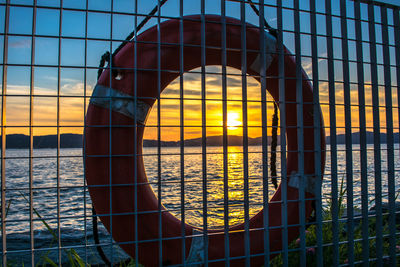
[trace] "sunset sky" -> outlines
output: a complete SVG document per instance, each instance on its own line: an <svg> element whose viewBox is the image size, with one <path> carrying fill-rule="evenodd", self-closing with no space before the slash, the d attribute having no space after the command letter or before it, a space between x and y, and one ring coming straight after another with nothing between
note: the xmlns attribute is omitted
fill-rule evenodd
<svg viewBox="0 0 400 267"><path fill-rule="evenodd" d="M110 37L114 40L122 40L131 32L134 25L134 16L127 14L112 14L101 12L111 10L111 1L88 1L86 59L85 61L86 1L63 1L61 32L62 38L59 38L60 18L59 10L48 7L59 7L59 1L38 0L36 20L35 39L36 44L33 77L33 117L34 135L55 134L57 125L57 93L59 88L60 96L60 104L59 108L61 133L82 133L85 110L85 94L87 103L96 82L97 68L101 55L110 48ZM20 133L29 134L29 126L31 63L31 55L33 7L11 6L10 11L8 54L6 116L7 134ZM184 101L185 117L185 138L201 137L201 102L200 97L201 83L199 69L184 75L184 96L193 99ZM222 95L220 67L212 66L207 68L207 72L217 73L206 75L206 85L207 97L214 100L207 100L207 126L207 135L222 135ZM162 95L161 106L162 140L179 140L179 100L169 98L179 98L179 79L170 84ZM329 127L329 121L327 60L325 18L322 14L317 14L318 56L320 101L326 127ZM228 134L242 135L242 127L241 79L239 70L228 69ZM255 79L247 78L248 97L249 137L261 137L261 87ZM334 46L336 93L336 122L339 134L344 132L344 112L341 42L340 38L334 38ZM311 57L310 16L308 12L300 11L301 41L302 66L308 75L312 76ZM284 43L294 54L295 49L294 44L293 1L284 1L283 13ZM370 83L370 59L368 43L363 44L367 119L367 127L372 127L372 95ZM351 99L352 103L352 127L359 127L358 116L358 95L356 63L350 62ZM156 128L150 126L157 125L157 112L155 106L148 119L145 139L153 139L157 137ZM168 0L161 10L161 16L179 16L179 0ZM397 107L395 64L395 48L390 46L393 106ZM113 11L134 13L134 1L126 0L114 1ZM4 51L5 0L0 0L0 51ZM201 0L184 1L184 15L199 14ZM379 86L380 120L381 126L385 128L385 91L383 86ZM226 2L226 15L240 19L240 2ZM206 14L220 14L220 1L205 0ZM137 13L148 14L158 1L139 1ZM267 6L265 10L265 18L272 27L276 27L276 8ZM258 18L246 4L246 21L258 25ZM333 17L333 37L340 37L340 18ZM356 41L349 41L349 60L356 61ZM355 39L354 20L348 20L348 38ZM378 65L378 84L384 85L383 65ZM362 21L363 40L368 42L368 22ZM350 18L354 17L353 1L347 1L347 13ZM340 14L339 1L332 1L332 11L335 16ZM382 45L377 45L378 64L383 64ZM394 127L400 127L397 109L393 108ZM382 43L381 26L376 25L376 41ZM394 28L389 25L389 44L394 45ZM317 12L325 12L324 1L317 1ZM366 4L361 7L362 20L368 20ZM32 5L33 1L14 0L12 4ZM309 10L309 1L300 1L300 9ZM272 117L273 106L271 102L268 106L269 126ZM157 21L152 18L142 31L154 25ZM388 16L389 24L393 26L393 14L389 12ZM380 23L380 12L378 8L375 13L376 21ZM114 50L120 43L116 41L111 44ZM3 52L0 52L0 62L3 63ZM0 73L3 77L3 68L0 68ZM60 66L60 78L57 74Z"/></svg>

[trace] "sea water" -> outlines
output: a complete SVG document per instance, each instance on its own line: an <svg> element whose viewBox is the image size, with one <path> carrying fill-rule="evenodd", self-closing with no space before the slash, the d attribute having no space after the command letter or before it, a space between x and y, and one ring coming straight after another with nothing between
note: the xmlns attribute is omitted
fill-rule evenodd
<svg viewBox="0 0 400 267"><path fill-rule="evenodd" d="M82 149L61 149L57 159L57 149L34 149L31 163L28 150L20 149L7 149L6 154L6 209L7 257L10 262L18 265L31 263L31 227L33 230L35 263L41 262L46 255L56 262L59 256L65 261L67 251L72 248L77 251L84 261L91 263L101 263L93 243L90 197L84 184ZM233 225L243 221L245 214L244 200L247 194L249 201L249 216L253 216L262 209L264 197L271 198L275 191L272 183L268 180L268 190L263 191L263 155L261 146L249 146L246 165L242 147L229 147L226 159L226 170L224 174L224 156L222 147L207 147L205 165L202 161L203 156L201 147L185 147L185 155L181 158L180 147L162 147L160 158L155 147L144 148L144 161L147 177L153 188L155 194L159 195L159 187L163 205L178 218L182 218L181 208L184 204L184 216L187 223L200 227L204 224L204 201L207 201L207 222L209 228L223 228L224 218L224 177L227 177L228 193L228 206L229 224ZM361 173L359 145L353 145L352 153L353 201L356 208L361 206ZM371 208L374 204L375 196L375 181L374 148L372 144L367 146L367 165L368 197ZM112 238L100 223L100 240L108 256L116 262L128 257L118 246L112 244ZM344 145L337 145L337 181L339 189L342 183L346 188L346 151ZM380 169L383 201L387 201L388 187L387 159L386 144L381 144ZM330 151L328 151L322 187L322 202L325 207L331 195L331 168ZM396 196L400 191L400 174L399 145L395 144L394 162L395 166L395 188ZM32 203L29 194L29 165L32 164ZM278 150L277 159L277 170L280 175L280 154ZM30 201L33 205L34 211L31 218L30 209ZM61 239L52 238L54 234L61 234ZM183 165L184 184L180 179ZM184 192L184 203L180 193ZM53 233L47 228L46 223L52 229ZM248 184L243 181L246 175Z"/></svg>

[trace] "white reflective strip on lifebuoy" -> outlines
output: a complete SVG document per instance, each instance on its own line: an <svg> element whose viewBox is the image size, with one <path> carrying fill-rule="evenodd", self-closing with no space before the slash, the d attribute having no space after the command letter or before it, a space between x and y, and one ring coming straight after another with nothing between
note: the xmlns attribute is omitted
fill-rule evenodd
<svg viewBox="0 0 400 267"><path fill-rule="evenodd" d="M204 261L204 236L201 231L196 230L198 229L193 229L192 235L193 234L190 250L187 258L186 263L191 265L189 266L201 266ZM190 264L192 263L194 263L195 264Z"/></svg>
<svg viewBox="0 0 400 267"><path fill-rule="evenodd" d="M276 51L277 47L276 42L277 44L276 38L269 33L265 31L265 70L267 70L270 66L273 60L276 55ZM260 58L260 53L253 62L250 67L253 71L260 72L261 65Z"/></svg>
<svg viewBox="0 0 400 267"><path fill-rule="evenodd" d="M105 108L110 109L114 111L125 115L133 119L137 118L136 119L138 123L145 124L151 106L144 102L136 99L136 111L135 108L135 97L123 93L115 89L97 84L94 89L89 103Z"/></svg>
<svg viewBox="0 0 400 267"><path fill-rule="evenodd" d="M304 180L304 175L302 180L302 178L301 175L295 172L292 172L289 180L288 185L295 188L300 189L301 182L302 183L304 183L304 187L305 191L310 193L314 195L316 195L315 178L314 176L307 176L307 174Z"/></svg>

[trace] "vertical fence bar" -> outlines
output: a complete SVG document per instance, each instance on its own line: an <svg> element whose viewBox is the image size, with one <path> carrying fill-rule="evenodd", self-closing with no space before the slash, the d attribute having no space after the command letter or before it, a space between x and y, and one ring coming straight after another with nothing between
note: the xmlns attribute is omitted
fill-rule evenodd
<svg viewBox="0 0 400 267"><path fill-rule="evenodd" d="M35 263L34 246L34 226L33 219L34 221L33 200L34 202L33 195L33 133L33 105L34 83L34 79L35 49L35 45L36 23L36 6L37 2L34 0L32 26L31 49L31 55L30 78L30 85L29 108L29 207L30 229L30 235L31 257L31 266L33 267Z"/></svg>
<svg viewBox="0 0 400 267"><path fill-rule="evenodd" d="M112 241L113 231L113 200L112 202L113 194L113 185L112 178L113 164L112 166L113 158L113 154L112 150L113 145L112 138L113 131L112 104L112 96L110 93L108 97L109 104L108 111L109 122L108 129L109 136L108 145L109 150L108 157L109 170L108 175L108 188L110 197L109 204L110 209L109 210L110 226L110 230L109 245L111 253L111 257L109 260L112 266L113 262L114 264L113 259L112 247L113 239ZM108 76L110 87L113 87L112 81L113 77L112 76L113 64L112 55L110 55L109 66L109 72ZM109 45L109 50L112 54L112 40L110 40Z"/></svg>
<svg viewBox="0 0 400 267"><path fill-rule="evenodd" d="M395 47L395 52L396 56L395 60L396 72L396 79L397 99L397 104L398 120L400 120L400 15L399 17L400 8L396 7L397 8L393 8L393 15L394 27ZM397 217L398 213L396 210L396 215ZM396 234L397 236L398 234L398 230ZM400 149L399 145L397 145L399 147L399 151ZM399 124L399 128L400 130L400 126Z"/></svg>
<svg viewBox="0 0 400 267"><path fill-rule="evenodd" d="M354 226L353 193L353 159L352 155L353 151L352 144L351 103L350 88L349 65L348 58L348 48L347 11L346 13L347 6L345 0L341 0L340 5L341 27L342 60L343 84L344 97L345 119L346 166L346 184L347 206L347 212L346 216L347 222L347 238L348 264L352 267L354 264Z"/></svg>
<svg viewBox="0 0 400 267"><path fill-rule="evenodd" d="M397 108L399 121L400 119L400 18L399 11L400 13L400 8L396 7L397 8L393 8L393 12L394 30L395 44L395 48L396 60L395 58L396 64L395 62L396 68L396 79L397 83L396 83L398 106ZM399 124L399 130L400 128L400 122Z"/></svg>
<svg viewBox="0 0 400 267"><path fill-rule="evenodd" d="M268 267L270 264L270 252L269 237L270 239L269 230L269 186L268 163L268 138L267 115L267 102L266 61L266 44L265 29L264 4L264 0L260 0L259 5L259 13L260 47L260 82L261 95L262 129L262 150L263 182L263 225L264 233L263 231L264 239L264 266Z"/></svg>
<svg viewBox="0 0 400 267"><path fill-rule="evenodd" d="M138 232L139 234L138 225L138 207L137 203L138 199L137 195L138 189L138 179L137 168L135 168L134 175L134 229L135 259L135 266L139 266L139 251ZM134 60L133 64L134 80L133 84L134 92L134 102L137 97L137 42L138 10L138 0L134 0L134 37L133 41L134 51ZM137 162L137 156L135 152L134 157L133 165ZM137 139L137 133L134 129L134 134L135 142ZM159 123L159 114L157 110L157 120ZM157 150L159 153L159 142L157 142ZM157 135L159 131L157 127ZM160 161L158 157L158 164ZM134 105L138 105L135 102ZM159 107L159 103L158 105L157 107ZM136 147L136 141L135 144ZM137 120L136 116L135 117ZM136 124L135 125L137 128Z"/></svg>
<svg viewBox="0 0 400 267"><path fill-rule="evenodd" d="M357 62L358 100L359 115L360 147L361 188L362 224L362 256L363 266L369 266L369 220L368 215L369 211L368 202L368 183L367 160L366 128L366 120L365 97L364 67L361 20L360 5L359 1L354 2L355 23L356 45Z"/></svg>
<svg viewBox="0 0 400 267"><path fill-rule="evenodd" d="M387 138L386 142L387 150L387 170L388 188L389 220L388 218L389 226L389 246L390 266L396 266L396 222L395 211L396 213L395 200L395 187L394 164L394 148L393 125L392 84L390 65L389 42L388 27L387 8L382 5L381 10L382 33L383 49L384 74L386 119L386 132Z"/></svg>
<svg viewBox="0 0 400 267"><path fill-rule="evenodd" d="M179 78L180 82L179 86L180 100L180 165L181 187L181 192L180 190L181 198L181 224L182 246L182 260L183 266L186 266L186 259L185 255L186 250L185 235L185 160L184 131L184 76L183 78L184 70L184 48L183 19L183 0L180 0L179 5L179 14L180 20L179 29L180 39L179 47L180 61Z"/></svg>
<svg viewBox="0 0 400 267"><path fill-rule="evenodd" d="M331 200L332 206L331 208L332 224L333 258L333 265L335 266L339 265L339 226L338 222L339 218L338 196L337 165L337 160L336 115L335 86L333 53L332 22L331 0L325 0L326 24L328 67L329 105L330 129L330 147L331 169Z"/></svg>
<svg viewBox="0 0 400 267"><path fill-rule="evenodd" d="M202 135L201 139L202 149L202 183L203 211L203 228L204 250L204 265L207 267L209 263L208 254L208 217L207 184L208 186L207 179L207 128L206 111L207 109L206 102L206 51L205 16L205 0L201 0L201 65L201 96L202 126Z"/></svg>
<svg viewBox="0 0 400 267"><path fill-rule="evenodd" d="M158 123L157 127L158 127L158 172L158 215L159 246L159 266L162 266L163 263L162 258L163 254L162 245L162 189L162 174L161 167L162 169L161 152L161 128L162 130L161 123L161 98L162 100L161 93L161 58L161 23L160 0L157 0L157 8L158 6L157 15L157 82L158 110L157 108Z"/></svg>
<svg viewBox="0 0 400 267"><path fill-rule="evenodd" d="M4 33L3 52L3 61L2 84L2 103L1 116L1 216L2 248L2 262L3 266L7 266L7 243L6 220L6 159L5 161L6 153L6 102L7 82L8 60L8 36L9 26L10 0L7 0L6 4L5 13Z"/></svg>
<svg viewBox="0 0 400 267"><path fill-rule="evenodd" d="M133 110L137 110L137 103L138 99L137 92L137 49L136 45L137 25L137 0L135 0L134 11L134 27L133 32L134 30L133 39L134 59L133 68L134 75L133 90ZM134 185L133 183L134 203L134 226L133 224L134 230L134 240L133 240L135 247L135 266L138 266L138 224L137 193L137 184L138 176L137 167L135 167L133 176ZM138 127L143 127L138 125L138 119L135 112L133 120L133 160L132 165L137 163L138 154L137 139L137 135Z"/></svg>
<svg viewBox="0 0 400 267"><path fill-rule="evenodd" d="M61 215L60 206L61 203L60 198L60 101L61 79L61 59L62 37L62 32L63 4L63 0L60 0L59 23L59 32L58 55L57 78L57 109L56 113L57 119L56 125L57 139L56 163L57 194L57 234L58 240L57 239L58 250L58 261L60 265L62 263L61 238L61 226L60 219Z"/></svg>
<svg viewBox="0 0 400 267"><path fill-rule="evenodd" d="M368 13L369 35L371 70L372 103L373 107L373 124L374 146L374 164L375 186L375 205L376 227L376 245L377 265L382 267L383 240L382 235L382 194L381 181L382 183L381 174L381 161L380 128L379 99L378 81L377 64L376 41L374 5L368 2Z"/></svg>
<svg viewBox="0 0 400 267"><path fill-rule="evenodd" d="M301 178L299 189L299 220L300 226L299 230L300 234L300 266L306 266L306 254L305 225L306 221L305 214L305 184L307 180L304 173L304 131L303 114L303 110L304 100L303 102L302 71L303 71L301 61L301 45L300 41L301 37L300 30L300 21L299 0L294 0L294 19L295 41L295 50L296 72L296 96L297 134L297 140L298 144L296 152L298 156L298 174Z"/></svg>
<svg viewBox="0 0 400 267"><path fill-rule="evenodd" d="M228 178L229 180L228 171L228 147L227 114L227 44L226 37L227 39L226 26L226 4L225 0L221 0L221 51L222 73L222 100L223 108L222 106L223 118L223 161L224 201L224 239L225 261L225 266L230 267L230 262L229 258L230 254L229 231L229 185Z"/></svg>
<svg viewBox="0 0 400 267"><path fill-rule="evenodd" d="M110 207L108 215L110 219L110 230L109 245L111 253L109 260L112 266L114 262L113 247L113 238L112 240L113 232L113 183L112 179L113 165L113 141L112 139L113 131L112 104L113 99L112 98L112 94L109 94L108 99L109 102L108 113L109 120L108 131L109 136L108 145L109 150L108 157L109 170L108 175L108 187L110 199L109 202L109 207ZM109 62L109 72L108 77L111 89L113 85L113 67L112 53L113 49L112 40L112 35L110 33L109 51L111 51ZM112 34L112 23L110 25L110 31ZM110 20L112 21L112 15Z"/></svg>
<svg viewBox="0 0 400 267"><path fill-rule="evenodd" d="M310 15L311 37L312 66L313 99L313 110L314 118L313 122L314 126L314 139L315 177L316 181L315 204L316 228L317 248L317 266L323 266L323 253L322 210L322 202L321 191L322 185L321 154L322 154L321 147L321 131L325 131L321 127L321 114L319 94L319 72L318 63L319 59L318 55L317 36L317 28L315 0L310 0Z"/></svg>
<svg viewBox="0 0 400 267"><path fill-rule="evenodd" d="M288 266L288 230L287 207L287 186L288 182L287 180L286 157L286 103L285 96L286 98L285 89L285 51L283 43L283 21L282 4L282 0L277 0L277 20L278 36L277 41L278 63L278 76L279 98L280 120L280 127L281 169L281 186L282 190L281 199L281 206L282 214L281 212L282 230L283 258L283 264L285 267Z"/></svg>
<svg viewBox="0 0 400 267"><path fill-rule="evenodd" d="M246 37L246 7L244 1L241 1L240 13L241 23L241 70L242 92L242 110L243 132L243 164L244 196L244 238L245 258L245 262L246 266L250 266L250 249L249 226L249 180L248 169L248 129L247 106L247 51L246 44L247 46Z"/></svg>
<svg viewBox="0 0 400 267"><path fill-rule="evenodd" d="M84 210L83 208L84 224L84 234L85 250L84 255L85 263L89 262L88 261L88 236L87 217L88 219L87 210L87 199L86 201L87 193L87 189L86 176L85 178L86 172L86 129L87 125L86 120L86 116L85 116L87 109L87 78L88 48L88 1L90 0L86 0L85 3L86 7L85 14L85 39L84 50L85 48L84 57L84 73L83 96L83 108L84 112L83 119L84 126L83 131L83 138L82 142L83 148L82 147L83 169L83 204ZM93 218L96 219L98 218Z"/></svg>
<svg viewBox="0 0 400 267"><path fill-rule="evenodd" d="M110 53L112 57L113 39L113 14L114 14L113 10L114 4L113 6L114 0L110 0L110 40L111 38L110 47ZM114 256L114 241L111 235L110 240L110 248L111 246L110 254L110 258L111 266L112 264L113 266L115 257ZM113 61L111 58L110 63L110 77L109 75L110 81L110 86L112 89L113 83L112 84L113 79L112 68L114 67L113 65ZM112 201L112 194L111 192L110 197L111 202L110 205L111 214L110 225L111 229L113 229L112 224L113 220ZM112 141L112 135L110 132L110 153L114 153L112 151L113 142ZM110 180L111 190L113 186L112 183L112 171L111 173L112 168L110 168ZM112 122L111 117L112 119L112 110L110 107L110 130L111 128ZM136 101L134 101L134 110L136 110ZM135 154L136 156L137 152L134 147L134 156ZM134 122L136 123L135 118L136 120L136 115L134 118ZM113 155L109 158L112 160ZM110 105L112 105L112 101L110 101ZM134 146L136 146L136 142L134 142ZM110 162L110 167L112 163L113 162ZM110 98L112 97L110 93ZM136 138L133 139L136 141Z"/></svg>

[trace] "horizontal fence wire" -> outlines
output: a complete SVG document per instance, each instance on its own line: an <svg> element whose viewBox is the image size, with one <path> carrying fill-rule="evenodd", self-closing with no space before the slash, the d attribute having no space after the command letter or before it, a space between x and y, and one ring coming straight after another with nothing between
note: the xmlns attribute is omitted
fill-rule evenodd
<svg viewBox="0 0 400 267"><path fill-rule="evenodd" d="M392 0L372 1L362 0L320 1L310 0L276 1L254 0L188 1L182 0L84 1L0 0L1 134L1 266L84 265L118 265L171 266L215 265L313 266L396 265L400 262L400 85L400 5Z"/></svg>

